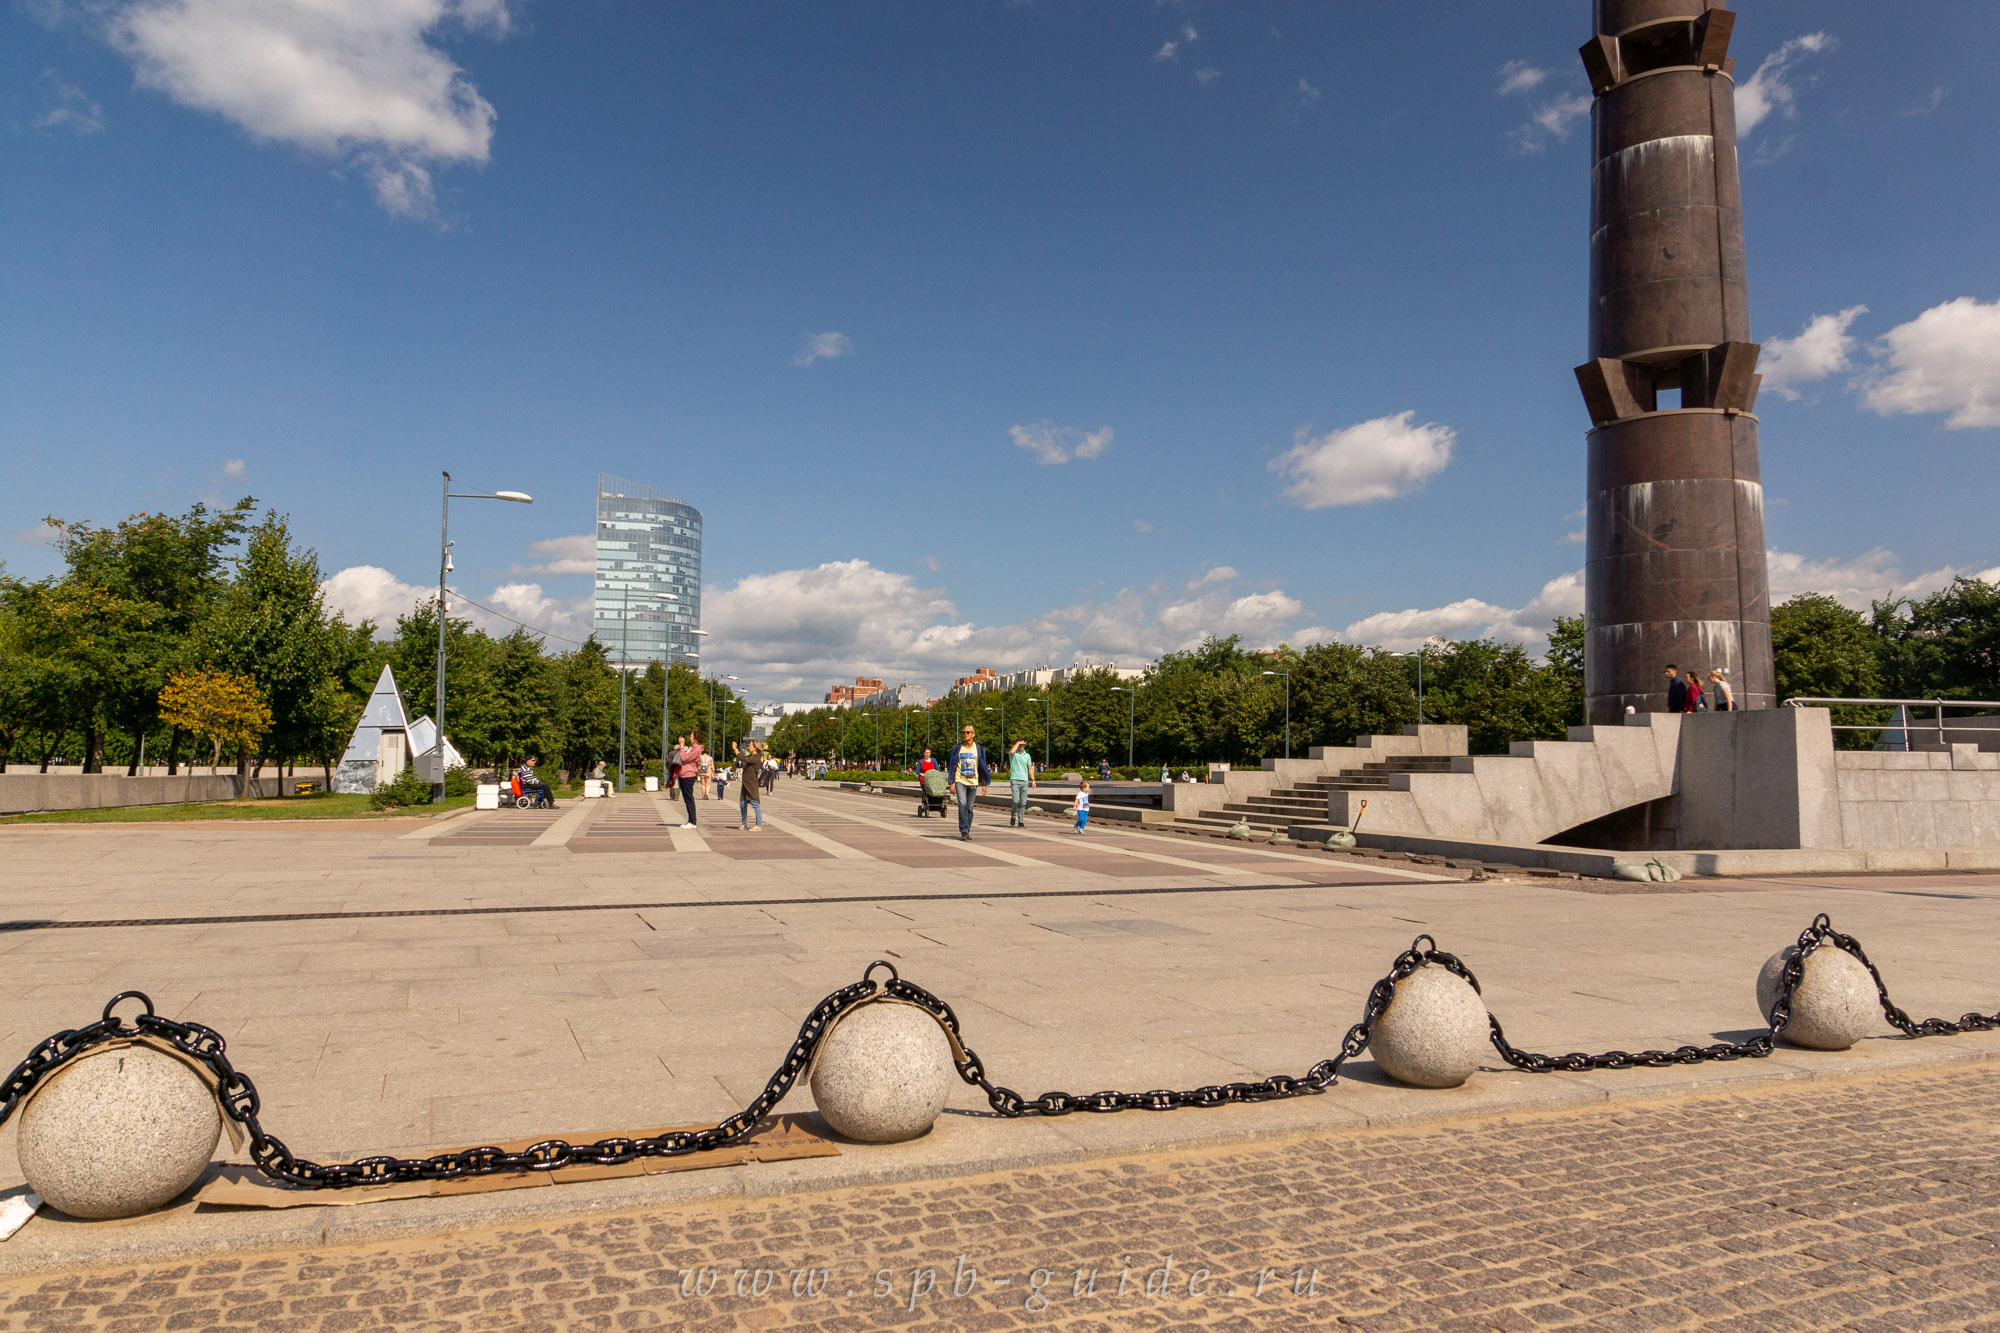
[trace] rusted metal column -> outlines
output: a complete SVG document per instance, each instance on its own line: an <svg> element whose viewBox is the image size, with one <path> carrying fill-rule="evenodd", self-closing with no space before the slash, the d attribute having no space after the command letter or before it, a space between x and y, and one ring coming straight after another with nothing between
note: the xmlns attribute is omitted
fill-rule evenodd
<svg viewBox="0 0 2000 1333"><path fill-rule="evenodd" d="M1575 371L1594 425L1587 438L1586 690L1591 723L1616 723L1630 705L1645 713L1666 708L1665 667L1728 670L1738 708L1774 706L1767 577L1755 403L1757 346L1750 341L1729 39L1735 15L1707 0L1595 0L1596 35L1581 50L1594 90L1589 361Z"/></svg>

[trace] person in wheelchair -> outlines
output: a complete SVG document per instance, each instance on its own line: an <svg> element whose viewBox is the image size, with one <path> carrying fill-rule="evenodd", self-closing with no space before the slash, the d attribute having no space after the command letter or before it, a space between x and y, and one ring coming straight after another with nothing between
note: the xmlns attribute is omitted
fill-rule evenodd
<svg viewBox="0 0 2000 1333"><path fill-rule="evenodd" d="M530 755L516 774L520 796L535 804L545 803L551 809L555 805L552 789L540 779L538 771L538 757Z"/></svg>

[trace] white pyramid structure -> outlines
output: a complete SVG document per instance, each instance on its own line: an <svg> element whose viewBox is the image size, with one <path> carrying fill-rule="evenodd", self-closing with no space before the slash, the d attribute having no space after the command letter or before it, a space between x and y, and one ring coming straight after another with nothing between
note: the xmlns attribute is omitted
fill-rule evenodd
<svg viewBox="0 0 2000 1333"><path fill-rule="evenodd" d="M426 781L434 784L443 780L443 774L452 768L465 766L465 759L448 737L443 740L441 767L436 723L428 716L421 716L409 723L407 730L409 748L420 775Z"/></svg>
<svg viewBox="0 0 2000 1333"><path fill-rule="evenodd" d="M410 726L391 668L385 665L333 777L333 790L338 793L372 793L379 784L393 781L411 759Z"/></svg>

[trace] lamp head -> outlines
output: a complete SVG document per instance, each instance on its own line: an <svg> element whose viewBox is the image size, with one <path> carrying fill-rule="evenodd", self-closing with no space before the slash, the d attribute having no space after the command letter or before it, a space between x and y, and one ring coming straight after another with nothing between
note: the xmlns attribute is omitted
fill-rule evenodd
<svg viewBox="0 0 2000 1333"><path fill-rule="evenodd" d="M531 496L523 492L506 490L494 492L494 498L512 502L528 504L533 503Z"/></svg>

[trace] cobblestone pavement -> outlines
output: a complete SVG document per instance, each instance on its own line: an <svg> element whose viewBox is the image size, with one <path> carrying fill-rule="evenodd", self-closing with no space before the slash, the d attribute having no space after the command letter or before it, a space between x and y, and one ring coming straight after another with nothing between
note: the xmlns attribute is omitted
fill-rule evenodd
<svg viewBox="0 0 2000 1333"><path fill-rule="evenodd" d="M687 1328L1352 1328L1387 1333L1405 1329L2000 1330L2000 1166L1995 1166L1997 1073L1986 1065L1959 1072L1830 1083L1416 1131L1325 1136L942 1181L709 1204L426 1241L74 1274L0 1284L0 1331L278 1328L282 1331Z"/></svg>

